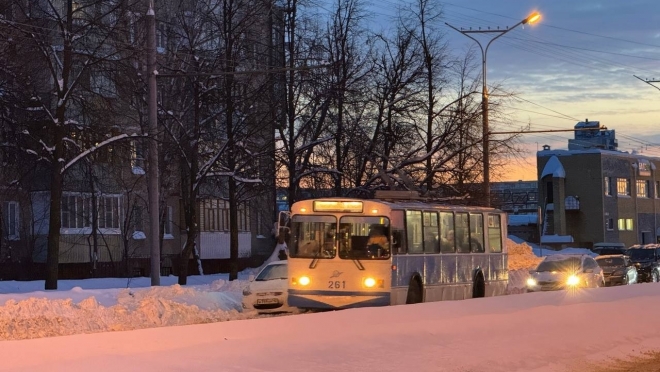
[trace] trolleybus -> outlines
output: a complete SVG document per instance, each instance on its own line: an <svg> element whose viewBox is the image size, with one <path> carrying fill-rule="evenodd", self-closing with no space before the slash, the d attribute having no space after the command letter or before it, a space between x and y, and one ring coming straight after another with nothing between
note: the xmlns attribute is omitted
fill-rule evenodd
<svg viewBox="0 0 660 372"><path fill-rule="evenodd" d="M323 198L300 201L293 204L291 209L288 269L288 305L306 309L337 309L368 306L379 306L504 295L508 281L506 239L506 216L504 212L490 208L449 205L414 200L380 199Z"/></svg>

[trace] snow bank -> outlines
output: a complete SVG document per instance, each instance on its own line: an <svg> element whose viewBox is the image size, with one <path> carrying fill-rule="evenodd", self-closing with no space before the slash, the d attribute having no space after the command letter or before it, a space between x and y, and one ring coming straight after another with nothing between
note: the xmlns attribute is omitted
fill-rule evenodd
<svg viewBox="0 0 660 372"><path fill-rule="evenodd" d="M508 269L511 270L525 269L527 270L535 268L542 259L535 254L531 246L524 242L520 243L517 243L510 239L507 239L508 259Z"/></svg>
<svg viewBox="0 0 660 372"><path fill-rule="evenodd" d="M529 270L535 268L542 259L542 258L535 255L532 247L525 242L518 243L511 239L507 239L508 261L508 267L509 271L508 275L509 279L506 292L508 294L518 294L526 292L526 281L529 276Z"/></svg>
<svg viewBox="0 0 660 372"><path fill-rule="evenodd" d="M124 289L118 292L116 305L106 307L102 305L93 296L76 303L71 299L59 299L31 297L18 301L8 299L0 309L0 340L13 340L112 331L120 331L167 326L197 324L249 318L256 316L250 313L241 313L241 291L244 281L232 281L218 280L206 286L200 287L182 287L177 284L171 286L134 289ZM80 292L85 290L74 287L70 292Z"/></svg>

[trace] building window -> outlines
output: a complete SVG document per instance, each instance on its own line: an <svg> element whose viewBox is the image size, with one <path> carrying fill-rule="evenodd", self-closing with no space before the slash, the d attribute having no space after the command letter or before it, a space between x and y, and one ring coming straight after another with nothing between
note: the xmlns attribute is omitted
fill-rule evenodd
<svg viewBox="0 0 660 372"><path fill-rule="evenodd" d="M173 207L171 206L167 206L166 208L166 212L164 224L164 238L173 238L172 220L173 214Z"/></svg>
<svg viewBox="0 0 660 372"><path fill-rule="evenodd" d="M618 219L618 229L621 231L632 231L634 226L633 225L633 219L629 218L630 219Z"/></svg>
<svg viewBox="0 0 660 372"><path fill-rule="evenodd" d="M648 198L649 196L648 190L649 188L649 181L645 180L637 180L636 183L636 193L637 197L644 198Z"/></svg>
<svg viewBox="0 0 660 372"><path fill-rule="evenodd" d="M610 177L604 177L604 191L605 195L610 196L612 195Z"/></svg>
<svg viewBox="0 0 660 372"><path fill-rule="evenodd" d="M607 218L606 227L609 232L610 231L614 230L614 222L613 218L609 218L608 220Z"/></svg>
<svg viewBox="0 0 660 372"><path fill-rule="evenodd" d="M630 194L630 180L626 178L617 178L617 195L624 196L629 196Z"/></svg>
<svg viewBox="0 0 660 372"><path fill-rule="evenodd" d="M6 238L11 241L18 240L20 239L19 230L19 213L18 202L12 201L4 202L2 206L3 208L2 220L3 224L3 232Z"/></svg>
<svg viewBox="0 0 660 372"><path fill-rule="evenodd" d="M131 143L131 163L132 173L138 175L144 175L145 173L143 148L141 142L134 140Z"/></svg>
<svg viewBox="0 0 660 372"><path fill-rule="evenodd" d="M106 196L98 198L99 204L99 220L98 224L100 229L119 229L119 197L115 196Z"/></svg>
<svg viewBox="0 0 660 372"><path fill-rule="evenodd" d="M69 229L79 229L87 227L91 228L91 201L90 197L69 195L65 195L62 197L61 208L61 227Z"/></svg>
<svg viewBox="0 0 660 372"><path fill-rule="evenodd" d="M64 229L91 229L92 225L92 197L88 195L64 195L62 198L61 213L61 227ZM120 216L120 196L101 196L97 198L98 229L112 229L117 230L121 227L119 226Z"/></svg>

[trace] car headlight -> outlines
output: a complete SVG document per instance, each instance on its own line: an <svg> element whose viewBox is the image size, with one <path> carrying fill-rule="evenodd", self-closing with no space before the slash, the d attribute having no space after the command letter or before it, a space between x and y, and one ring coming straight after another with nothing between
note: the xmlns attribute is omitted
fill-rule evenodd
<svg viewBox="0 0 660 372"><path fill-rule="evenodd" d="M570 286L575 286L579 284L580 280L580 278L576 275L572 275L570 276L569 276L566 283Z"/></svg>
<svg viewBox="0 0 660 372"><path fill-rule="evenodd" d="M532 287L537 285L537 281L536 279L529 277L526 282L527 286Z"/></svg>
<svg viewBox="0 0 660 372"><path fill-rule="evenodd" d="M243 289L243 292L242 292L244 296L248 296L252 294L250 287L245 287L247 288Z"/></svg>

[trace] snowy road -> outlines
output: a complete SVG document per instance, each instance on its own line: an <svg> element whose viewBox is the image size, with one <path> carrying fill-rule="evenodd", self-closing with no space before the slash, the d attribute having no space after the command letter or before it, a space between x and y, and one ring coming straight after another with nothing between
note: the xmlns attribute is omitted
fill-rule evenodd
<svg viewBox="0 0 660 372"><path fill-rule="evenodd" d="M164 327L121 332L111 332L2 342L3 361L0 370L23 371L112 371L273 371L380 371L588 371L611 362L606 358L639 355L639 351L660 349L658 309L660 305L660 286L656 284L640 284L632 286L583 290L576 292L548 292L480 299L378 308L355 309L333 312L232 321L176 327Z"/></svg>

